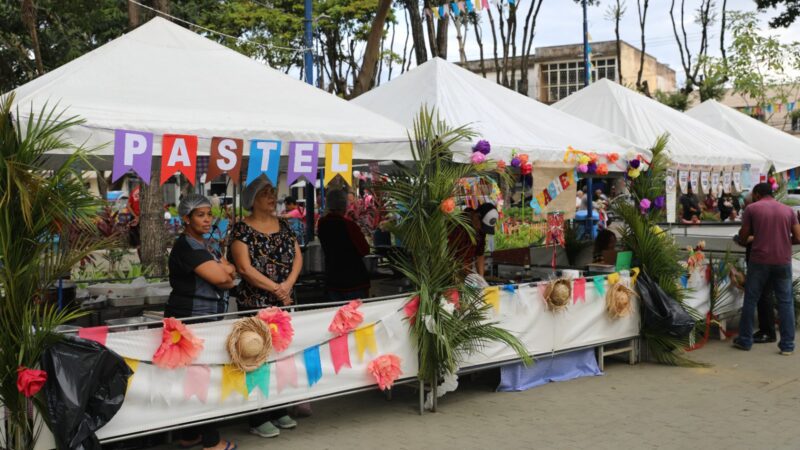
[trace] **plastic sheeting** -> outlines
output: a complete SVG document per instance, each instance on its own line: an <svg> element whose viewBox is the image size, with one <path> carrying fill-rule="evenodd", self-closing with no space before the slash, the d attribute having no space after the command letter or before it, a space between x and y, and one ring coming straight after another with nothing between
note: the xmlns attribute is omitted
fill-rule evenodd
<svg viewBox="0 0 800 450"><path fill-rule="evenodd" d="M210 139L215 136L288 141L354 142L353 158L357 160L410 159L407 134L403 126L280 72L164 19L157 17L138 28L16 89L16 100L23 120L32 108L35 112L48 105L66 109L65 116L78 115L87 122L67 130L65 138L77 145L98 146L99 168L110 169L110 156L113 152L114 129L130 129L155 133L154 156L161 155L161 135L168 133L199 135L198 155L209 155ZM324 146L320 146L320 158L324 158ZM249 155L249 145L245 144L244 155ZM283 144L283 155L287 154L288 144Z"/></svg>
<svg viewBox="0 0 800 450"><path fill-rule="evenodd" d="M648 148L652 147L658 137L666 133L670 135L668 149L674 163L689 165L708 165L721 166L749 164L753 170L765 172L769 163L766 157L750 146L678 111L625 87L606 79L602 79L554 104L553 107L624 137L636 144Z"/></svg>
<svg viewBox="0 0 800 450"><path fill-rule="evenodd" d="M501 380L497 390L501 392L522 391L543 385L552 382L566 381L582 377L602 375L597 362L594 349L592 348L549 357L536 358L536 364L526 367L522 362L501 367Z"/></svg>
<svg viewBox="0 0 800 450"><path fill-rule="evenodd" d="M533 160L561 161L568 147L601 153L616 152L622 154L631 149L647 155L649 146L637 146L628 140L587 122L566 114L439 58L433 58L409 72L356 98L352 102L411 128L422 106L435 107L441 119L454 127L468 125L479 135L476 139L487 139L492 145L491 158L510 160L513 149L530 154ZM464 160L468 160L468 154L457 155Z"/></svg>
<svg viewBox="0 0 800 450"><path fill-rule="evenodd" d="M730 107L713 100L708 100L690 110L685 114L745 143L758 150L772 161L777 171L782 172L800 166L800 138L791 135L766 124Z"/></svg>

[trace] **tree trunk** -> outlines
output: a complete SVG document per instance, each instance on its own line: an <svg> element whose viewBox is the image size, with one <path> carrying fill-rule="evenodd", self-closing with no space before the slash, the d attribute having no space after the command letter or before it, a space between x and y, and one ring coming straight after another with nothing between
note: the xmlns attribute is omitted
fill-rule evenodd
<svg viewBox="0 0 800 450"><path fill-rule="evenodd" d="M465 50L465 36L466 35L462 34L461 28L462 24L460 20L454 18L453 22L456 32L456 36L458 44L459 55L459 59L462 65L465 65L467 61ZM466 22L463 22L465 29L466 31Z"/></svg>
<svg viewBox="0 0 800 450"><path fill-rule="evenodd" d="M140 192L140 215L139 219L141 244L140 249L140 260L143 268L149 274L158 276L166 274L166 253L163 205L163 191L160 185L160 162L154 159L151 171L150 185L143 185Z"/></svg>
<svg viewBox="0 0 800 450"><path fill-rule="evenodd" d="M104 171L95 171L96 180L97 180L98 191L99 195L102 200L107 200L108 186L109 188L108 182L104 176Z"/></svg>
<svg viewBox="0 0 800 450"><path fill-rule="evenodd" d="M479 49L479 60L481 75L486 79L486 71L484 53L484 49L482 39L482 31L480 25L477 20L477 13L473 20L473 26L475 31L476 39Z"/></svg>
<svg viewBox="0 0 800 450"><path fill-rule="evenodd" d="M26 28L31 39L31 44L33 48L36 69L38 75L43 75L45 72L42 59L41 50L38 37L38 23L36 9L33 0L22 0L21 5L21 15L22 21Z"/></svg>
<svg viewBox="0 0 800 450"><path fill-rule="evenodd" d="M432 15L426 18L426 25L428 37L428 43L430 47L431 55L432 58L438 57L439 55L436 37L436 32ZM432 5L430 0L425 0L424 2L425 8L430 9L435 7L438 8L436 5Z"/></svg>
<svg viewBox="0 0 800 450"><path fill-rule="evenodd" d="M128 24L129 30L132 30L139 26L140 22L140 13L139 6L136 4L131 2L127 2L128 10Z"/></svg>
<svg viewBox="0 0 800 450"><path fill-rule="evenodd" d="M621 54L621 48L620 29L619 27L622 15L623 14L622 7L620 0L617 0L616 12L615 17L615 42L617 58L617 82L621 85L623 85L622 68L621 63L622 59Z"/></svg>
<svg viewBox="0 0 800 450"><path fill-rule="evenodd" d="M720 47L722 63L723 68L725 71L723 75L723 82L728 81L727 68L727 58L725 44L726 20L727 0L723 0L721 11L720 41Z"/></svg>
<svg viewBox="0 0 800 450"><path fill-rule="evenodd" d="M378 60L381 40L383 35L385 22L391 8L392 0L380 0L378 10L371 26L370 32L368 36L361 69L355 82L353 90L352 97L356 97L367 91L372 87Z"/></svg>
<svg viewBox="0 0 800 450"><path fill-rule="evenodd" d="M427 54L422 19L420 13L418 0L404 0L404 4L409 16L411 28L411 35L413 42L417 65L420 65L427 61Z"/></svg>
<svg viewBox="0 0 800 450"><path fill-rule="evenodd" d="M439 19L436 37L437 42L438 56L444 59L447 59L447 54L448 44L447 40L448 32L449 18L448 14L444 14L446 15Z"/></svg>
<svg viewBox="0 0 800 450"><path fill-rule="evenodd" d="M647 11L649 4L649 0L637 0L637 8L639 15L639 21L641 33L641 43L640 66L638 72L636 85L638 90L643 91L644 87L642 83L644 61L645 57L645 49L646 45L645 38L645 28Z"/></svg>
<svg viewBox="0 0 800 450"><path fill-rule="evenodd" d="M526 15L522 38L522 50L520 70L521 70L520 84L517 91L526 96L529 94L529 80L528 71L532 48L533 48L533 38L535 34L536 23L543 0L539 0L537 4L535 0L530 3L528 14Z"/></svg>
<svg viewBox="0 0 800 450"><path fill-rule="evenodd" d="M497 42L497 37L495 29L495 24L491 10L491 8L487 8L487 13L489 18L490 24L490 29L492 33L493 44L494 64L495 71L496 77L496 82L501 85L501 77L499 63L498 59ZM502 17L500 19L502 22Z"/></svg>

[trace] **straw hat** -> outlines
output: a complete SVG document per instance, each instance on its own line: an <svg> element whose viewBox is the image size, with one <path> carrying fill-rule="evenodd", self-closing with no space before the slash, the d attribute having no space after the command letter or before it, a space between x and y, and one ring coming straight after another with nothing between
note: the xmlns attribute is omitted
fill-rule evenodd
<svg viewBox="0 0 800 450"><path fill-rule="evenodd" d="M236 367L245 372L250 372L256 369L266 362L272 349L271 334L265 323L257 317L249 317L238 320L234 323L232 331L228 337L226 345L232 364Z"/></svg>
<svg viewBox="0 0 800 450"><path fill-rule="evenodd" d="M562 278L552 281L547 285L544 296L549 310L555 312L561 311L566 309L572 296L572 289L570 280Z"/></svg>
<svg viewBox="0 0 800 450"><path fill-rule="evenodd" d="M606 302L606 310L610 317L614 319L625 317L630 314L632 305L631 301L636 295L635 291L632 290L623 283L615 283L607 290L605 298Z"/></svg>

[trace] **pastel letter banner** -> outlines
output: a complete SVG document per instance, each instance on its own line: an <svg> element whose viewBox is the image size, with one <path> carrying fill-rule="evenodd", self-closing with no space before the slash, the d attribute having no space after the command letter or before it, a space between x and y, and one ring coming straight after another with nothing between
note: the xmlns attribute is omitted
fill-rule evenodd
<svg viewBox="0 0 800 450"><path fill-rule="evenodd" d="M604 296L605 294L605 277L601 275L598 275L593 277L593 281L595 288L600 296Z"/></svg>
<svg viewBox="0 0 800 450"><path fill-rule="evenodd" d="M321 379L322 375L321 361L320 359L319 346L314 346L304 350L304 358L308 382L310 387L317 383Z"/></svg>
<svg viewBox="0 0 800 450"><path fill-rule="evenodd" d="M585 303L585 296L586 278L576 278L573 283L573 305L580 301Z"/></svg>
<svg viewBox="0 0 800 450"><path fill-rule="evenodd" d="M278 172L280 161L281 145L281 141L269 140L252 140L250 143L250 152L248 169L246 182L246 186L263 174L265 174L275 187L277 186L278 178Z"/></svg>
<svg viewBox="0 0 800 450"><path fill-rule="evenodd" d="M78 336L81 338L97 342L105 346L108 333L108 326L99 326L97 327L80 328L78 331Z"/></svg>
<svg viewBox="0 0 800 450"><path fill-rule="evenodd" d="M277 389L279 394L286 386L298 387L297 375L297 371L294 358L294 355L276 361L277 375Z"/></svg>
<svg viewBox="0 0 800 450"><path fill-rule="evenodd" d="M692 190L695 194L699 193L698 188L699 188L698 184L699 180L699 172L695 171L691 171L690 174L690 182Z"/></svg>
<svg viewBox="0 0 800 450"><path fill-rule="evenodd" d="M245 373L234 366L229 364L222 365L222 379L221 400L224 401L231 393L236 392L240 393L244 399L248 399L248 394L245 377Z"/></svg>
<svg viewBox="0 0 800 450"><path fill-rule="evenodd" d="M115 130L113 171L112 176L112 182L116 182L120 178L131 170L141 178L145 184L149 184L150 180L153 148L153 134L151 133L120 129Z"/></svg>
<svg viewBox="0 0 800 450"><path fill-rule="evenodd" d="M134 377L134 375L136 372L139 364L139 360L127 358L124 358L125 363L128 365L132 372L132 374L128 379L127 386L127 390L130 390Z"/></svg>
<svg viewBox="0 0 800 450"><path fill-rule="evenodd" d="M270 368L270 363L265 363L256 369L245 374L248 394L253 392L256 388L260 389L265 398L269 398Z"/></svg>
<svg viewBox="0 0 800 450"><path fill-rule="evenodd" d="M725 193L731 193L732 174L730 171L726 170L723 174L723 189Z"/></svg>
<svg viewBox="0 0 800 450"><path fill-rule="evenodd" d="M301 177L305 177L307 181L313 184L317 181L318 158L319 142L296 142L290 142L287 184L291 186L295 181Z"/></svg>
<svg viewBox="0 0 800 450"><path fill-rule="evenodd" d="M710 190L709 179L709 172L701 172L700 177L700 182L702 189L702 193L704 194L708 194Z"/></svg>
<svg viewBox="0 0 800 450"><path fill-rule="evenodd" d="M324 184L327 185L336 175L340 175L348 185L352 185L352 163L353 143L325 143L325 165Z"/></svg>
<svg viewBox="0 0 800 450"><path fill-rule="evenodd" d="M342 366L352 367L351 365L348 344L349 334L343 334L329 341L329 346L332 362L334 366L335 373L338 374Z"/></svg>
<svg viewBox="0 0 800 450"><path fill-rule="evenodd" d="M687 192L688 178L688 172L684 170L680 170L678 174L678 183L680 190L683 194Z"/></svg>
<svg viewBox="0 0 800 450"><path fill-rule="evenodd" d="M718 192L720 183L720 175L718 171L714 170L711 174L711 186L715 195Z"/></svg>
<svg viewBox="0 0 800 450"><path fill-rule="evenodd" d="M531 208L533 209L535 214L542 214L542 209L537 198L536 197L532 197L530 204Z"/></svg>
<svg viewBox="0 0 800 450"><path fill-rule="evenodd" d="M196 162L198 142L197 136L189 135L175 135L165 134L162 138L162 147L160 184L164 184L171 176L178 172L182 173L192 185L195 185L196 175Z"/></svg>
<svg viewBox="0 0 800 450"><path fill-rule="evenodd" d="M494 286L484 289L484 301L493 307L495 313L500 313L500 303L499 286Z"/></svg>
<svg viewBox="0 0 800 450"><path fill-rule="evenodd" d="M205 404L207 400L208 393L210 382L210 368L205 365L191 365L187 367L184 382L184 399L189 400L192 396L196 396L201 402Z"/></svg>
<svg viewBox="0 0 800 450"><path fill-rule="evenodd" d="M243 150L243 140L239 139L220 137L213 137L211 143L210 158L208 172L206 182L210 182L226 172L234 184L238 184Z"/></svg>
<svg viewBox="0 0 800 450"><path fill-rule="evenodd" d="M356 329L354 333L359 361L363 361L363 356L368 349L372 355L377 355L377 346L374 333L374 323L364 327Z"/></svg>
<svg viewBox="0 0 800 450"><path fill-rule="evenodd" d="M741 185L741 172L738 171L733 173L733 184L738 192L742 190Z"/></svg>

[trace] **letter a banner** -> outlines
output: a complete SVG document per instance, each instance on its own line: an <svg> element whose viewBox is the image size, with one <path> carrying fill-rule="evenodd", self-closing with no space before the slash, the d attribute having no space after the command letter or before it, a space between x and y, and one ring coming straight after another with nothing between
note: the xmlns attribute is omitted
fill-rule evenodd
<svg viewBox="0 0 800 450"><path fill-rule="evenodd" d="M160 184L164 184L171 176L178 172L182 173L192 185L195 185L196 167L196 161L198 142L197 136L189 135L175 135L165 134L162 138L161 177Z"/></svg>

